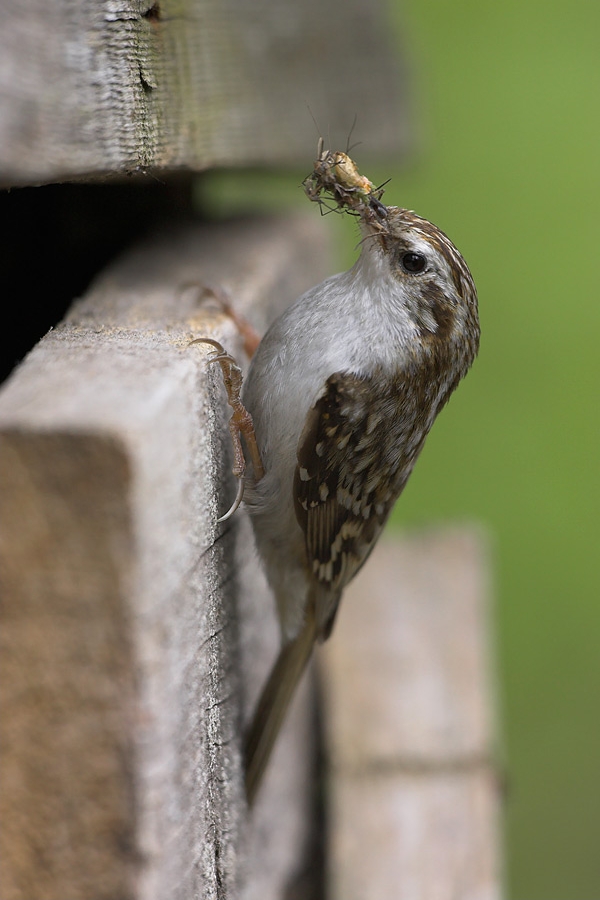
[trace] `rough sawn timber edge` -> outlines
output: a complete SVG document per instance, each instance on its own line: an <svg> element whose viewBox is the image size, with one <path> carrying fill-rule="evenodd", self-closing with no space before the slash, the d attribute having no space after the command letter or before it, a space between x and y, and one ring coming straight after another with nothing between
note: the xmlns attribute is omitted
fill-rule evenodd
<svg viewBox="0 0 600 900"><path fill-rule="evenodd" d="M4 742L1 797L3 884L6 898L125 897L147 900L195 897L278 898L298 873L311 826L309 776L311 765L308 694L301 697L252 820L248 822L242 786L240 735L279 641L274 611L254 554L244 515L221 527L215 521L233 494L225 403L218 372L206 362L211 349L188 343L194 337L210 333L243 359L238 335L226 316L200 300L202 286L227 290L239 311L249 315L260 330L277 309L329 272L322 222L308 216L177 228L131 250L102 273L60 326L49 333L15 372L0 392L0 561L3 597L0 690Z"/></svg>
<svg viewBox="0 0 600 900"><path fill-rule="evenodd" d="M406 84L383 3L360 0L305 0L301 5L291 0L218 0L86 0L85 4L65 0L5 4L0 41L0 184L13 186L128 175L147 170L202 170L216 166L305 166L307 149L317 143L311 112L330 139L344 147L354 119L358 114L360 138L368 137L370 153L399 156L409 144Z"/></svg>

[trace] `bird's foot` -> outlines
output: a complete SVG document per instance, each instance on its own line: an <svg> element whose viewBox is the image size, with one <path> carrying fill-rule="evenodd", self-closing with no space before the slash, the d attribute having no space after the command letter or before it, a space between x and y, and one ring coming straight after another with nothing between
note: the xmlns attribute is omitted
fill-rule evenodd
<svg viewBox="0 0 600 900"><path fill-rule="evenodd" d="M246 470L246 461L240 435L243 435L252 463L254 479L257 483L265 474L256 438L252 417L241 401L240 396L243 381L242 372L235 359L219 342L211 338L204 337L193 340L190 344L204 343L212 346L216 350L208 359L209 363L216 362L220 365L228 402L233 411L229 423L229 429L233 446L234 457L233 474L239 481L237 494L233 504L223 516L219 517L218 522L223 522L230 518L240 506L244 495L244 482Z"/></svg>

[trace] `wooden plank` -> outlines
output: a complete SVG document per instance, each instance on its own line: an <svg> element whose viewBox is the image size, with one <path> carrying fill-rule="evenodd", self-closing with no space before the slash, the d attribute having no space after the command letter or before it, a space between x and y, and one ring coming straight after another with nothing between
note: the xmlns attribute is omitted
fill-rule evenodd
<svg viewBox="0 0 600 900"><path fill-rule="evenodd" d="M242 356L236 331L222 313L204 308L190 282L227 289L238 309L261 320L326 272L322 223L312 217L183 228L145 243L106 270L60 326L43 339L0 391L0 571L2 580L0 680L2 751L0 798L0 850L3 897L9 900L127 897L146 900L201 897L279 898L300 867L310 831L310 707L305 686L253 817L248 820L243 797L240 736L279 641L274 611L254 554L243 515L221 527L215 521L234 493L224 398L218 373L206 364L208 348L188 346L190 338L209 331Z"/></svg>
<svg viewBox="0 0 600 900"><path fill-rule="evenodd" d="M498 781L494 763L495 732L488 617L487 555L480 535L465 528L384 540L346 593L334 635L324 649L322 662L330 794L328 859L331 900L455 900L497 900L501 895Z"/></svg>
<svg viewBox="0 0 600 900"><path fill-rule="evenodd" d="M370 153L398 154L407 147L407 124L404 84L383 3L360 0L306 0L301 5L291 0L227 0L89 0L85 2L32 0L5 5L0 39L0 183L4 185L20 185L130 173L150 168L199 170L216 165L305 165L317 140L308 105L323 131L336 144L344 146L355 115L359 119L354 138L365 141Z"/></svg>

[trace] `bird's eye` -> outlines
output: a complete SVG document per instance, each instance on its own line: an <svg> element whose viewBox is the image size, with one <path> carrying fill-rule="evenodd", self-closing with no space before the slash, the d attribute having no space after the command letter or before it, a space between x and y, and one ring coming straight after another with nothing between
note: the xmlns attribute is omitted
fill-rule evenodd
<svg viewBox="0 0 600 900"><path fill-rule="evenodd" d="M425 256L421 254L412 252L404 252L400 258L400 264L405 271L410 274L421 274L425 269L427 264L427 260Z"/></svg>

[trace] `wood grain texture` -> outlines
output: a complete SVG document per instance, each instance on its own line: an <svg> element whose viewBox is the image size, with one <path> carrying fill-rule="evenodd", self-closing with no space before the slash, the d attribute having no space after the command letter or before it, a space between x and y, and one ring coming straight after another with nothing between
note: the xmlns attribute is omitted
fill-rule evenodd
<svg viewBox="0 0 600 900"><path fill-rule="evenodd" d="M127 897L149 899L207 897L280 898L301 869L310 827L311 715L305 686L260 802L249 821L243 799L240 736L279 640L272 603L252 550L249 527L241 515L223 527L215 522L234 494L224 397L218 372L206 363L210 349L188 344L193 337L208 333L241 355L238 335L226 316L199 303L198 285L227 288L238 310L256 316L255 325L325 273L326 250L320 221L291 218L178 229L146 242L105 270L63 323L42 339L0 392L0 576L2 580L0 686L2 734L0 859L4 900Z"/></svg>
<svg viewBox="0 0 600 900"><path fill-rule="evenodd" d="M328 862L331 900L497 900L501 895L498 776L495 765L495 730L486 551L479 534L464 528L383 540L344 597L335 633L323 651L322 664L330 796Z"/></svg>
<svg viewBox="0 0 600 900"><path fill-rule="evenodd" d="M304 165L316 142L315 128L307 104L327 138L343 147L356 115L359 123L354 137L367 142L370 153L401 153L408 145L405 79L390 40L390 28L383 3L360 0L305 1L283 0L93 0L77 4L69 0L28 0L4 5L0 45L0 183L8 186L132 173L153 168L201 170L216 165Z"/></svg>

